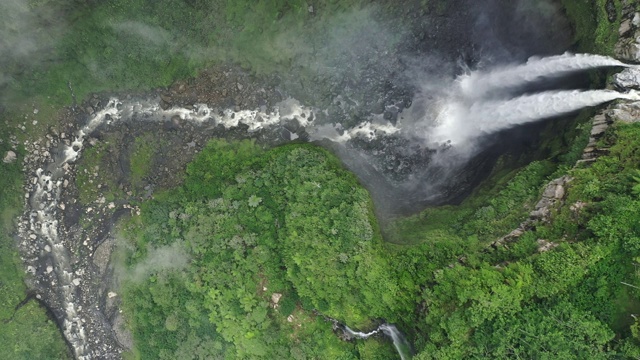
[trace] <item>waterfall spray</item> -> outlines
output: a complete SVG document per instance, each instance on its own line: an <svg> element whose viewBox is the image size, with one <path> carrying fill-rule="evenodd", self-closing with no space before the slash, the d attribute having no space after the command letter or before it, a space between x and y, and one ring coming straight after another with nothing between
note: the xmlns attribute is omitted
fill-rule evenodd
<svg viewBox="0 0 640 360"><path fill-rule="evenodd" d="M456 146L470 139L479 135L492 133L519 125L569 113L586 107L595 106L618 99L640 100L640 94L634 91L627 93L621 93L610 90L596 90L584 91L574 90L572 91L557 91L526 95L511 99L499 101L481 101L475 102L470 105L457 101L451 102L444 108L437 120L438 124L431 137L435 142L444 142L449 141Z"/></svg>
<svg viewBox="0 0 640 360"><path fill-rule="evenodd" d="M631 66L609 57L600 55L584 54L574 54L566 53L562 55L540 58L531 58L526 64L508 66L487 72L476 71L459 77L458 81L462 96L469 98L479 98L498 90L506 90L523 86L541 79L561 77L571 73L590 69L606 67L628 67Z"/></svg>

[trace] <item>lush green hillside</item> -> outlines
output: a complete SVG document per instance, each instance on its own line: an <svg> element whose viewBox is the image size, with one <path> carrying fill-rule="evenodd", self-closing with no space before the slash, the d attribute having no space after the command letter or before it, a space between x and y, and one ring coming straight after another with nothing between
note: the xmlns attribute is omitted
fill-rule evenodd
<svg viewBox="0 0 640 360"><path fill-rule="evenodd" d="M147 359L200 358L389 359L397 356L390 342L379 339L351 342L340 341L322 315L331 316L355 328L368 329L383 320L397 323L414 344L418 359L505 358L591 359L640 357L639 295L640 225L640 124L618 125L610 129L602 144L611 152L589 166L570 170L589 132L582 118L578 130L548 128L565 134L565 138L551 137L543 146L546 157L517 170L505 155L488 181L460 206L433 207L415 216L395 221L384 233L391 242L383 243L367 192L329 153L310 145L291 145L265 151L251 142L214 141L189 165L184 185L143 204L141 215L122 223L121 266L123 305L136 342L128 357ZM256 72L290 71L293 63L303 63L314 54L289 34L324 37L328 27L342 25L343 17L329 24L329 16L366 2L352 0L319 2L311 11L308 1L212 1L188 0L82 1L38 0L8 18L0 29L13 35L51 25L51 32L37 32L32 53L18 46L0 60L3 108L0 157L9 149L9 132L38 104L37 122L18 133L18 141L39 137L55 120L55 109L71 103L74 94L80 102L91 92L142 89L168 85L177 79L191 77L205 66L231 60ZM0 319L1 359L55 359L69 356L56 327L34 300L18 307L26 295L22 268L10 233L21 206L21 165L0 163ZM567 15L574 20L577 50L611 53L620 22L621 0L563 0ZM566 172L573 178L566 190L565 204L553 210L549 222L537 222L514 242L495 247L487 246L523 221L539 197L545 182ZM136 147L134 180L144 177L149 156L144 139ZM92 197L91 188L80 189L80 202Z"/></svg>
<svg viewBox="0 0 640 360"><path fill-rule="evenodd" d="M627 125L621 124L610 130L604 146L612 145L610 154L600 158L591 166L572 170L565 204L553 211L550 222L538 222L515 242L482 251L469 251L461 246L452 248L461 258L434 271L427 272L421 282L428 285L422 292L421 313L415 327L417 348L424 349L417 358L425 359L494 358L556 358L571 359L622 357L637 357L640 351L635 315L639 305L637 262L640 254L640 198L638 193L640 154L640 123ZM461 244L471 229L482 235L486 221L467 221L449 229L424 231L424 244L419 246L427 253L433 246L434 234L439 234L438 243ZM497 202L491 198L476 214L482 216ZM517 176L504 190L509 193L519 181ZM547 251L541 247L546 243L553 243L556 247ZM434 262L430 260L415 266L418 270ZM430 222L428 211L423 221L426 228Z"/></svg>
<svg viewBox="0 0 640 360"><path fill-rule="evenodd" d="M403 311L411 312L412 305L406 301L394 279L373 214L369 195L335 158L320 148L308 145L290 145L264 151L249 141L230 143L214 139L188 167L185 185L145 204L140 217L133 218L126 227L125 280L124 306L134 332L137 357L144 359L183 358L197 346L212 356L228 358L360 358L363 352L381 359L393 357L393 350L388 343L384 348L374 341L356 344L341 341L331 332L331 324L320 315L331 316L355 328L370 327L376 318L396 320Z"/></svg>

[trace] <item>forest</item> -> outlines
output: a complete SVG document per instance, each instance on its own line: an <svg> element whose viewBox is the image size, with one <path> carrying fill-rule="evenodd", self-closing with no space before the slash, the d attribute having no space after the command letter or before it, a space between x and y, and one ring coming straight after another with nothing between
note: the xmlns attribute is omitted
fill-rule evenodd
<svg viewBox="0 0 640 360"><path fill-rule="evenodd" d="M525 164L504 154L484 182L459 204L430 207L411 216L378 220L369 191L334 155L316 144L302 142L272 147L250 140L212 139L186 167L181 186L154 193L153 198L139 203L141 214L125 217L117 225L118 248L114 256L124 312L136 346L124 354L125 359L390 359L400 357L387 337L345 341L329 319L365 332L383 323L394 323L411 342L413 359L639 359L640 353L640 123L613 123L599 143L608 152L592 163L575 166L589 137L591 109L568 121L570 129L547 128L545 135L557 131L563 135L548 140L534 161ZM368 3L354 0L319 1L310 12L309 1L266 0L256 1L85 1L44 0L27 2L36 15L28 21L53 24L51 33L37 33L38 41L54 48L31 56L13 55L0 59L2 99L0 155L11 149L8 125L22 125L20 115L35 102L40 103L39 123L17 133L16 144L48 132L58 108L102 91L140 91L172 84L175 80L192 77L206 67L231 62L256 75L298 70L301 78L318 80L300 67L311 56L300 43L287 53L287 46L271 47L284 34L298 33L318 45L334 14ZM0 165L0 341L0 359L66 359L71 357L49 313L31 299L15 242L15 219L21 212L23 175L19 162ZM624 1L561 1L574 27L575 50L611 54L620 21L608 22L606 6L620 13ZM532 222L514 241L496 242L526 220L551 179L570 176L563 201L552 209L547 219ZM131 159L133 181L141 184L154 156L149 134L136 139L137 156ZM445 1L416 1L432 12L452 11ZM88 203L96 191L90 187L80 189L79 203ZM403 10L384 0L379 3L395 16ZM93 168L91 150L80 161L80 167ZM606 82L601 74L592 74L593 82ZM58 16L69 20L62 26L54 21ZM21 28L7 22L0 30ZM88 175L79 174L78 183L88 182ZM22 160L25 150L18 145L17 156ZM135 29L142 37L125 36ZM59 32L65 35L48 41Z"/></svg>
<svg viewBox="0 0 640 360"><path fill-rule="evenodd" d="M224 358L392 358L391 344L372 340L351 343L339 341L322 315L333 317L353 328L370 329L381 319L398 324L415 344L418 359L501 358L632 358L639 355L638 324L631 315L638 309L637 271L640 240L639 155L637 148L640 131L638 124L618 125L606 136L612 151L589 167L570 169L571 182L566 201L577 206L564 206L554 210L550 221L538 223L512 243L496 247L488 245L516 207L530 207L539 194L539 183L546 178L543 164L533 163L489 196L479 194L473 207L449 207L429 210L393 224L394 238L407 240L407 245L383 242L366 191L325 151L309 145L289 145L265 151L248 141L237 143L214 139L188 168L184 186L157 197L144 205L141 216L130 220L122 230L129 241L122 256L127 268L125 300L138 346L135 358L181 358L184 344L199 344ZM540 239L555 245L552 250L542 248Z"/></svg>

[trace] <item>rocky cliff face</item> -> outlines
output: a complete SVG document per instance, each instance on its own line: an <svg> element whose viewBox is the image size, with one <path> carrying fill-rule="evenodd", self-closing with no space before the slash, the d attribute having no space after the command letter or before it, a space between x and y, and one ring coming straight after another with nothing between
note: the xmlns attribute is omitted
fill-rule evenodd
<svg viewBox="0 0 640 360"><path fill-rule="evenodd" d="M565 201L566 189L571 186L572 178L567 175L552 180L545 186L540 199L526 220L521 223L517 229L492 243L491 247L498 247L517 240L524 232L540 221L545 222L550 221L552 211L562 206L570 206L572 211L577 212L587 204L580 202L568 205ZM600 156L608 153L608 149L598 146L598 142L604 135L608 127L617 121L630 123L640 121L640 102L622 102L611 104L596 113L591 120L591 129L588 144L583 150L582 159L578 160L575 166L588 166ZM640 63L640 12L636 11L635 1L624 1L621 25L619 31L620 38L616 45L614 56L628 61ZM623 91L625 90L640 89L640 69L631 67L613 76L611 86ZM547 251L555 246L543 239L539 239L539 251Z"/></svg>

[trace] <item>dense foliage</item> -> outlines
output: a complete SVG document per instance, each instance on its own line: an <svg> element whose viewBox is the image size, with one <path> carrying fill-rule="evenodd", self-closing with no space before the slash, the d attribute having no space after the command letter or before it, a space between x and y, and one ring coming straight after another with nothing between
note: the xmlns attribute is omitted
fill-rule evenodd
<svg viewBox="0 0 640 360"><path fill-rule="evenodd" d="M286 146L265 152L249 142L236 143L212 142L189 167L185 186L144 205L142 216L128 227L133 239L127 258L130 278L125 299L136 335L139 357L175 357L188 343L211 342L200 348L230 357L268 357L371 358L373 352L382 358L394 354L376 342L359 342L359 348L337 340L327 323L309 310L313 309L357 327L366 327L370 319L383 318L399 323L412 339L420 359L499 358L552 358L575 359L637 356L640 351L637 324L632 316L640 307L637 288L636 259L640 258L640 201L637 195L640 125L617 125L605 138L611 152L588 167L573 169L565 203L552 212L551 222L539 222L516 241L493 249L486 245L525 217L539 193L542 181L554 173L542 163L534 163L492 191L477 193L472 205L427 210L424 214L400 221L392 229L395 239L406 238L405 245L381 244L367 194L324 151L308 146ZM169 249L176 257L164 268L162 250ZM270 296L282 294L276 307ZM555 244L556 248L542 249L542 243Z"/></svg>
<svg viewBox="0 0 640 360"><path fill-rule="evenodd" d="M355 358L374 343L359 349L352 344L339 341L331 332L331 324L310 310L338 319L355 328L369 326L371 319L384 317L393 321L405 308L383 250L368 194L337 160L321 149L306 145L289 145L265 152L249 141L233 143L213 140L189 166L184 186L144 205L141 217L128 226L132 241L126 259L129 270L124 304L131 319L140 358L182 358L197 343L204 350L228 358ZM385 351L374 351L382 358L392 356L388 345Z"/></svg>
<svg viewBox="0 0 640 360"><path fill-rule="evenodd" d="M429 285L422 293L422 311L416 324L415 340L422 351L416 358L424 359L497 358L536 358L591 359L617 357L637 357L640 352L640 342L635 314L639 308L636 267L640 250L640 200L637 194L637 168L640 163L640 124L620 124L610 131L603 146L611 146L609 154L600 158L591 166L576 169L569 172L573 179L568 185L566 202L553 211L550 223L540 222L514 242L494 249L490 248L475 252L451 246L460 256L456 261L423 275L421 282ZM440 238L438 242L461 243L460 237L473 230L481 237L486 221L467 221ZM415 238L422 231L425 250L432 246L433 233L443 234L443 230L424 230L398 227ZM488 205L495 206L501 203L500 196L486 201ZM521 182L517 177L504 189L509 193L512 186ZM558 246L550 250L541 247L546 241ZM421 218L428 225L430 210Z"/></svg>
<svg viewBox="0 0 640 360"><path fill-rule="evenodd" d="M537 161L507 176L494 175L491 179L510 179L487 193L477 192L461 206L430 209L414 217L396 222L387 230L395 245L382 243L366 192L326 152L310 146L287 146L265 152L250 142L235 143L213 142L189 167L185 185L143 205L142 215L126 225L124 303L137 342L133 357L156 359L241 358L268 358L387 359L397 356L387 341L343 342L331 333L331 325L314 311L330 315L354 327L367 328L380 318L399 323L412 339L420 359L503 358L595 359L640 357L640 335L637 266L640 261L640 126L620 125L610 131L604 145L611 146L610 153L589 167L572 170L565 206L556 209L550 223L539 223L515 242L492 250L487 244L514 228L526 215L540 193L540 184L558 172L553 161ZM356 0L320 1L311 12L306 1L268 1L134 0L86 1L41 0L24 2L29 8L7 18L0 28L12 38L28 27L52 26L52 31L36 34L32 53L18 46L1 59L0 85L6 84L20 102L12 104L12 126L33 110L32 102L69 103L73 93L82 101L89 92L168 85L176 79L191 76L204 66L220 60L233 60L260 72L307 62L330 28L349 22L339 16L330 24L327 17L362 3ZM0 164L0 315L3 359L52 359L69 357L54 325L33 300L15 311L25 292L22 270L10 235L11 220L20 208L20 164ZM621 0L563 1L567 13L574 21L579 49L609 54L617 38ZM143 178L149 167L149 142L136 142L132 163L134 180ZM21 141L47 131L53 110L41 106L35 122L17 135ZM96 196L90 187L80 189L80 202L87 203ZM292 35L316 34L314 47ZM100 149L88 149L85 158L100 162ZM559 246L542 252L539 239ZM564 159L571 164L578 152L574 151ZM0 142L0 155L9 147Z"/></svg>

